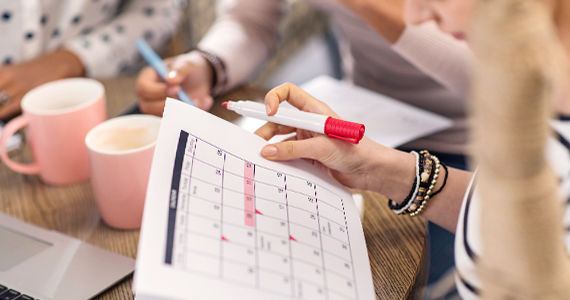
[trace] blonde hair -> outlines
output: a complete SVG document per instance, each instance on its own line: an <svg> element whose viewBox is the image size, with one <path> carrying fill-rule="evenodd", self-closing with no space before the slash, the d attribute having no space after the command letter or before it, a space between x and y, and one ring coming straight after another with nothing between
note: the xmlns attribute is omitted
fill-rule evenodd
<svg viewBox="0 0 570 300"><path fill-rule="evenodd" d="M570 299L570 269L569 258L565 250L563 236L562 214L564 209L558 197L558 180L546 160L546 143L551 131L548 121L552 116L554 100L558 97L562 81L567 78L565 72L567 68L566 57L555 29L551 14L547 12L544 4L536 0L478 0L470 38L477 62L472 90L473 128L473 151L478 170L478 190L482 205L482 234L483 248L478 270L483 282L484 298L491 299Z"/></svg>

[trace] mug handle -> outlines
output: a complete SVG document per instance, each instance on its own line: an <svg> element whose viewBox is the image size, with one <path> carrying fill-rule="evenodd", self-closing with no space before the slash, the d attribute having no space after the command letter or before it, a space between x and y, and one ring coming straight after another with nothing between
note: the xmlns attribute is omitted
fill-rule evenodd
<svg viewBox="0 0 570 300"><path fill-rule="evenodd" d="M34 162L30 164L22 164L14 161L9 158L7 152L6 146L8 139L12 136L19 130L24 127L28 125L30 121L28 117L24 115L21 115L10 121L4 128L1 135L0 142L0 157L3 162L11 169L17 172L27 174L37 174L40 172L40 168L37 162Z"/></svg>

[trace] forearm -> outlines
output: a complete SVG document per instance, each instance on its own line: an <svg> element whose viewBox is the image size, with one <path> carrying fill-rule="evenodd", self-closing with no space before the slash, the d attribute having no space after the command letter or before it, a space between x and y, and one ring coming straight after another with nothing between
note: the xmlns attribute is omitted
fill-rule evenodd
<svg viewBox="0 0 570 300"><path fill-rule="evenodd" d="M473 173L453 168L448 168L449 172L447 182L441 192L434 197L429 199L426 207L423 211L422 216L453 233L455 232L460 211L465 195L468 191L469 184L472 178ZM434 190L438 190L443 183L443 178L441 175L438 181ZM444 175L443 171L439 174Z"/></svg>
<svg viewBox="0 0 570 300"><path fill-rule="evenodd" d="M72 77L83 77L85 72L84 66L79 58L72 52L64 48L61 48L34 59L28 62L23 63L23 67L29 68L29 73L36 75L32 76L43 82ZM43 76L38 76L40 73Z"/></svg>

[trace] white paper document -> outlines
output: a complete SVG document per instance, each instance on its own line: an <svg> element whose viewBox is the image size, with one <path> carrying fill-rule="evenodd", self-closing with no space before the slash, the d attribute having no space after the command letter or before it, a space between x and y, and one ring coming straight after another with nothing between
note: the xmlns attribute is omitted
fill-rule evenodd
<svg viewBox="0 0 570 300"><path fill-rule="evenodd" d="M138 299L375 299L367 251L358 212L350 192L307 161L301 160L284 163L271 162L261 157L259 153L265 141L235 125L181 102L168 99L166 105L152 165L140 238L134 287Z"/></svg>
<svg viewBox="0 0 570 300"><path fill-rule="evenodd" d="M338 80L322 75L301 86L308 92L316 98L326 103L344 119L355 122L365 124L366 128L365 136L387 147L396 147L416 139L436 132L451 127L452 121L447 118L357 86L347 82Z"/></svg>
<svg viewBox="0 0 570 300"><path fill-rule="evenodd" d="M385 146L394 148L416 139L448 128L452 126L452 120L433 113L349 83L326 76L320 76L300 86L316 98L326 103L343 119L363 124L366 126L365 136ZM234 122L252 133L266 121L249 118L239 118ZM275 137L272 142L280 141L284 137Z"/></svg>

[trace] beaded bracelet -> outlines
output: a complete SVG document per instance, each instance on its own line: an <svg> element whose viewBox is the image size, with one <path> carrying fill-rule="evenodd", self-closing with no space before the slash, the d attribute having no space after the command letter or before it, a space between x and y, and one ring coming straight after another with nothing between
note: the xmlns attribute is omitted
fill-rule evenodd
<svg viewBox="0 0 570 300"><path fill-rule="evenodd" d="M418 199L419 196L413 204L416 206L411 206L408 212L412 217L419 215L427 204L428 200L432 197L432 192L436 185L440 170L440 162L437 157L430 154L425 150L419 153L429 156L433 161L434 166L433 171L430 175L428 181L429 185L422 199Z"/></svg>
<svg viewBox="0 0 570 300"><path fill-rule="evenodd" d="M416 198L420 185L420 175L422 171L423 161L423 157L419 155L419 153L415 151L409 152L414 155L416 159L416 175L410 192L403 202L399 204L390 199L388 200L388 204L389 208L397 214L401 214L408 209L411 204L411 201Z"/></svg>
<svg viewBox="0 0 570 300"><path fill-rule="evenodd" d="M439 169L434 159L426 152L420 152L421 155L424 156L424 170L425 170L422 174L422 179L420 191L417 196L412 202L412 204L406 213L408 214L412 213L417 210L417 209L423 202L426 196L428 196L431 192L430 186L435 174L434 170Z"/></svg>
<svg viewBox="0 0 570 300"><path fill-rule="evenodd" d="M436 195L442 191L446 184L448 177L449 171L446 165L442 163L440 163L443 168L444 168L445 172L445 173L442 185L441 186L437 191L433 192L431 196L432 198Z"/></svg>
<svg viewBox="0 0 570 300"><path fill-rule="evenodd" d="M438 190L433 192L439 176L441 163L437 157L431 154L426 149L419 152L413 151L410 152L416 157L416 177L414 181L412 189L403 202L399 204L395 203L393 200L389 199L388 204L389 208L397 214L409 214L413 216L419 215L423 210L429 199L442 190L447 180L447 168L444 164L443 166L446 171L443 185Z"/></svg>

